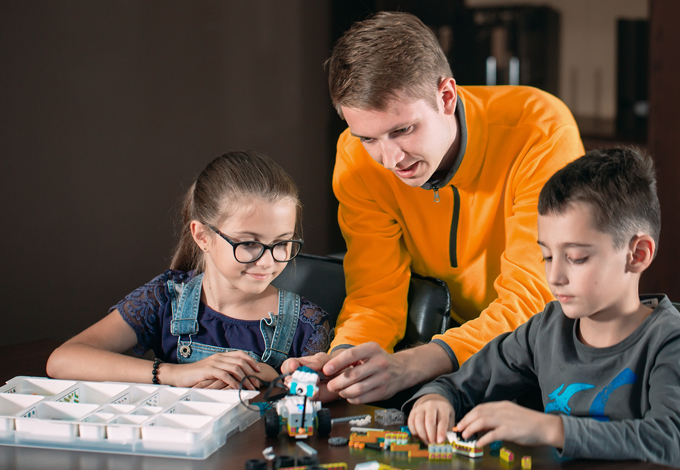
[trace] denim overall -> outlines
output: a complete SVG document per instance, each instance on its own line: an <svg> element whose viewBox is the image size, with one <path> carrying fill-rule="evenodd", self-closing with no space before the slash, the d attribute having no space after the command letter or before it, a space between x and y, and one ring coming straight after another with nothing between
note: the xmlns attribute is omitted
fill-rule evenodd
<svg viewBox="0 0 680 470"><path fill-rule="evenodd" d="M194 342L190 336L197 334L199 327L197 318L201 294L202 281L205 274L201 273L186 284L176 283L171 279L167 283L172 309L171 334L178 337L177 354L178 363L193 363L220 352L238 351L239 349L218 347ZM277 370L288 356L297 326L300 307L300 296L295 293L279 290L279 308L278 315L274 315L270 312L268 317L260 320L260 330L264 338L265 350L262 356L250 351L244 351L259 362L267 363Z"/></svg>

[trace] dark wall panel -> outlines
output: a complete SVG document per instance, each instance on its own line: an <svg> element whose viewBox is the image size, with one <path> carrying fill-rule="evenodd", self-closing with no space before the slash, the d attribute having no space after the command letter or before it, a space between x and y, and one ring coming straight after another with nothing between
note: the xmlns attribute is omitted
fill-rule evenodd
<svg viewBox="0 0 680 470"><path fill-rule="evenodd" d="M680 225L678 182L680 178L680 95L678 91L678 78L680 74L680 63L677 59L677 52L680 47L680 30L677 26L677 20L680 16L680 3L675 0L650 0L650 58L649 91L650 106L648 140L648 148L656 162L658 177L658 191L662 213L662 227L660 240L659 255L642 278L642 292L662 292L668 294L672 301L680 302L680 277L678 273L678 263L680 259L680 245L677 241Z"/></svg>
<svg viewBox="0 0 680 470"><path fill-rule="evenodd" d="M73 0L28 2L1 0L0 7L0 120L2 263L6 274L0 288L2 297L0 342L7 344L45 338L65 339L97 320L121 297L167 268L175 239L175 223L179 199L205 164L225 150L249 148L264 152L282 164L298 183L305 208L306 251L320 254L339 250L328 243L337 227L330 184L333 160L329 123L331 112L322 65L330 50L329 2L251 0L247 2L125 1L101 0L94 2Z"/></svg>

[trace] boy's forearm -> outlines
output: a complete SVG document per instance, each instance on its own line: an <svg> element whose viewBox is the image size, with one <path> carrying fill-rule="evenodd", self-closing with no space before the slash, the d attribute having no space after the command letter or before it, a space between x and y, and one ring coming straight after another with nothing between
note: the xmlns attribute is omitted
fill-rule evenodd
<svg viewBox="0 0 680 470"><path fill-rule="evenodd" d="M551 446L560 449L564 448L564 427L562 419L559 415L549 414L544 414L545 423L543 427L544 435L546 439L545 445Z"/></svg>

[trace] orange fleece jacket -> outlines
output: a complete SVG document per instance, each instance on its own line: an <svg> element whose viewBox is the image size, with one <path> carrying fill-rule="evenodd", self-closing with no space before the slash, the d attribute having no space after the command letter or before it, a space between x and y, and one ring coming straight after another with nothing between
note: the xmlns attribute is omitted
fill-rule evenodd
<svg viewBox="0 0 680 470"><path fill-rule="evenodd" d="M493 87L458 87L458 113L462 143L458 161L438 189L441 201L436 203L428 182L422 187L409 187L371 158L362 145L347 129L339 138L332 186L339 203L339 224L347 245L344 263L347 297L337 321L335 339L330 348L374 341L390 353L405 333L408 289L411 271L444 280L448 285L452 299L451 317L462 325L432 338L451 354L455 369L497 335L513 330L543 308L553 298L545 279L541 253L537 243L537 203L541 188L553 173L584 153L577 126L568 108L554 96L530 87L497 86Z"/></svg>

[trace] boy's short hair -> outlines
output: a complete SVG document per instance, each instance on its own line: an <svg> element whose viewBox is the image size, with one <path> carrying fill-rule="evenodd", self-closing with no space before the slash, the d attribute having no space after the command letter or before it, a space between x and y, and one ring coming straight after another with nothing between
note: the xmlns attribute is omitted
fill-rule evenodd
<svg viewBox="0 0 680 470"><path fill-rule="evenodd" d="M383 111L387 110L389 100L403 95L414 100L423 99L437 110L436 91L442 78L453 76L445 54L432 31L413 15L402 12L380 12L365 20L356 23L337 41L331 56L326 62L329 72L329 85L332 102L339 114L343 118L340 106Z"/></svg>
<svg viewBox="0 0 680 470"><path fill-rule="evenodd" d="M593 220L597 229L612 236L615 249L619 249L629 242L636 233L643 232L653 238L658 249L661 220L660 204L657 196L655 167L651 157L641 150L633 147L617 147L592 150L554 174L546 183L539 196L538 215L563 214L573 202L585 202L592 208Z"/></svg>

